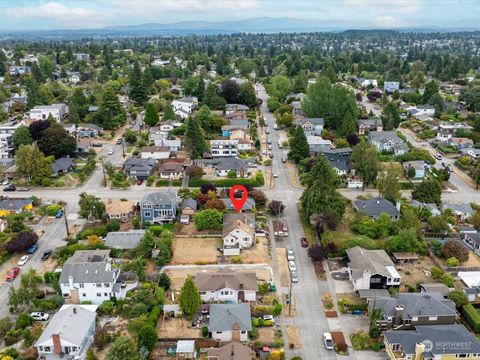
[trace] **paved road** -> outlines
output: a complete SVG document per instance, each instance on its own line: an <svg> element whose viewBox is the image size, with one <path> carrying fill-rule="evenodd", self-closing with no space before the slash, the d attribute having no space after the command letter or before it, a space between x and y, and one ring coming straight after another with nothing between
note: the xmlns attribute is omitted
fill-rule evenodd
<svg viewBox="0 0 480 360"><path fill-rule="evenodd" d="M330 291L327 282L317 280L312 264L305 249L301 247L299 239L304 236L303 230L297 210L297 206L302 190L293 188L289 178L286 165L281 162L281 157L286 156L286 152L277 146L278 131L273 130L274 117L266 107L266 101L268 97L262 85L257 85L258 97L263 100L261 109L270 132L273 148L272 171L279 175L274 180L274 187L265 191L270 198L281 200L286 206L283 216L283 221L287 223L289 230L289 237L274 245L278 247L286 247L294 249L299 283L293 285L292 296L296 303L296 317L280 317L279 322L286 339L286 325L299 326L302 344L302 349L294 350L287 349L287 359L297 355L305 359L336 359L335 353L324 348L322 336L324 332L329 331L321 300L322 294ZM283 294L287 294L289 289L281 288ZM276 254L273 250L272 255L276 261Z"/></svg>

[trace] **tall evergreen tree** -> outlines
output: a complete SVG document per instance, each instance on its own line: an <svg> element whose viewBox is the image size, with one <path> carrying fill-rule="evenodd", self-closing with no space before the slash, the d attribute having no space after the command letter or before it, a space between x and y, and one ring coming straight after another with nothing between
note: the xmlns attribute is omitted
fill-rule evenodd
<svg viewBox="0 0 480 360"><path fill-rule="evenodd" d="M290 142L290 150L288 154L288 157L293 160L297 163L304 159L308 157L310 153L309 145L308 144L307 139L303 130L302 127L298 126L291 130L293 134L292 140Z"/></svg>
<svg viewBox="0 0 480 360"><path fill-rule="evenodd" d="M147 103L146 108L144 122L149 126L154 126L158 123L159 119L159 115L157 110L154 104L152 103Z"/></svg>
<svg viewBox="0 0 480 360"><path fill-rule="evenodd" d="M182 311L187 317L191 319L195 315L199 308L201 303L201 299L197 288L191 276L188 276L185 281L181 289L179 299L179 305Z"/></svg>
<svg viewBox="0 0 480 360"><path fill-rule="evenodd" d="M358 175L362 178L364 186L365 185L373 184L377 177L378 171L378 156L376 148L371 144L370 144L365 141L362 141L353 148L351 159L353 161L356 173Z"/></svg>
<svg viewBox="0 0 480 360"><path fill-rule="evenodd" d="M151 72L151 68L149 67L147 67L143 73L143 77L142 80L143 86L148 95L149 93L150 95L151 91L152 86L154 83L154 79Z"/></svg>
<svg viewBox="0 0 480 360"><path fill-rule="evenodd" d="M192 159L196 159L202 157L204 153L208 151L208 147L203 134L202 130L198 121L191 117L186 119L186 124L185 137L186 147L190 153Z"/></svg>
<svg viewBox="0 0 480 360"><path fill-rule="evenodd" d="M38 84L35 80L34 78L30 77L27 82L27 95L28 97L26 106L27 110L29 110L33 108L33 107L37 105L41 105L41 101Z"/></svg>
<svg viewBox="0 0 480 360"><path fill-rule="evenodd" d="M80 122L80 118L77 109L77 107L74 101L70 101L68 106L69 112L69 121L72 123L76 124Z"/></svg>
<svg viewBox="0 0 480 360"><path fill-rule="evenodd" d="M205 132L209 132L210 131L212 127L212 123L213 115L210 109L207 105L203 105L200 109L195 115L195 121L198 122Z"/></svg>
<svg viewBox="0 0 480 360"><path fill-rule="evenodd" d="M132 70L129 75L129 85L130 87L129 92L129 96L137 105L141 105L145 104L148 99L148 96L142 80L142 72L138 61L134 61L134 66Z"/></svg>
<svg viewBox="0 0 480 360"><path fill-rule="evenodd" d="M241 84L240 86L239 95L239 102L247 106L251 109L254 109L257 105L257 100L254 87L253 87L252 83L248 82Z"/></svg>
<svg viewBox="0 0 480 360"><path fill-rule="evenodd" d="M176 118L176 116L173 110L173 108L171 104L167 104L164 106L164 110L163 119L166 120L175 120Z"/></svg>
<svg viewBox="0 0 480 360"><path fill-rule="evenodd" d="M103 95L102 103L99 110L99 118L102 125L106 130L115 129L124 124L126 120L126 115L124 110L122 107L113 87L108 85L107 88Z"/></svg>
<svg viewBox="0 0 480 360"><path fill-rule="evenodd" d="M393 102L389 102L384 108L384 109L383 113L381 117L382 117L383 126L384 126L386 130L392 130L397 129L400 123L400 115L399 111L397 107Z"/></svg>

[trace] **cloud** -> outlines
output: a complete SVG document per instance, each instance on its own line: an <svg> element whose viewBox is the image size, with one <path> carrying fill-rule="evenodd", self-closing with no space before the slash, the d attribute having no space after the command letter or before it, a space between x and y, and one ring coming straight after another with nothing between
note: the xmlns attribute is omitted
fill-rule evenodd
<svg viewBox="0 0 480 360"><path fill-rule="evenodd" d="M385 15L387 16L379 16L372 20L372 25L377 26L375 27L390 28L405 27L408 25L402 20L389 15Z"/></svg>
<svg viewBox="0 0 480 360"><path fill-rule="evenodd" d="M77 6L75 7L68 7L56 1L51 1L37 6L17 7L7 7L0 10L0 14L4 14L6 16L27 20L32 20L37 19L44 20L48 20L50 24L55 23L55 26L59 27L74 28L93 28L105 25L106 21L113 18L113 14L95 9ZM28 28L28 22L24 27Z"/></svg>
<svg viewBox="0 0 480 360"><path fill-rule="evenodd" d="M345 6L355 7L360 9L369 10L374 10L382 12L403 13L415 13L421 10L421 5L420 0L390 0L386 1L382 0L342 0Z"/></svg>

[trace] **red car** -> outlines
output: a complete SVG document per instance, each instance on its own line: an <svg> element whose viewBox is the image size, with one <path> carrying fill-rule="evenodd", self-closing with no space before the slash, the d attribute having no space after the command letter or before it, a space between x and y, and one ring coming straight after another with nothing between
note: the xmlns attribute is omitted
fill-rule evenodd
<svg viewBox="0 0 480 360"><path fill-rule="evenodd" d="M7 271L6 280L7 281L12 281L17 277L20 272L20 268L18 267L13 267L13 268Z"/></svg>
<svg viewBox="0 0 480 360"><path fill-rule="evenodd" d="M305 237L302 237L301 240L301 246L305 248L307 248L309 246L308 241Z"/></svg>

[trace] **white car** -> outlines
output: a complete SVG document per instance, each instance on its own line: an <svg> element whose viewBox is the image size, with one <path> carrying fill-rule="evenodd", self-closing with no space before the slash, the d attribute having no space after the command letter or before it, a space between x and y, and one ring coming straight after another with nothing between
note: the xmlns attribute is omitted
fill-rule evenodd
<svg viewBox="0 0 480 360"><path fill-rule="evenodd" d="M272 174L274 178L277 178L278 176L278 174L276 173L274 173Z"/></svg>
<svg viewBox="0 0 480 360"><path fill-rule="evenodd" d="M111 148L108 152L108 155L110 155L114 154L114 150L112 149Z"/></svg>
<svg viewBox="0 0 480 360"><path fill-rule="evenodd" d="M289 261L288 264L290 271L296 271L296 265L294 261Z"/></svg>
<svg viewBox="0 0 480 360"><path fill-rule="evenodd" d="M292 249L288 249L287 252L287 259L290 261L294 261L295 259L294 251Z"/></svg>
<svg viewBox="0 0 480 360"><path fill-rule="evenodd" d="M326 349L328 350L332 350L334 349L333 344L333 342L331 334L329 332L325 332L323 335L324 344Z"/></svg>
<svg viewBox="0 0 480 360"><path fill-rule="evenodd" d="M27 255L25 255L21 257L18 262L18 266L21 266L25 265L29 258L29 256Z"/></svg>
<svg viewBox="0 0 480 360"><path fill-rule="evenodd" d="M264 315L263 318L264 321L270 321L275 322L274 317L273 315Z"/></svg>
<svg viewBox="0 0 480 360"><path fill-rule="evenodd" d="M294 283L298 283L298 276L296 271L292 271L291 274L291 282Z"/></svg>
<svg viewBox="0 0 480 360"><path fill-rule="evenodd" d="M7 179L5 179L2 183L3 186L5 186L9 184L9 180Z"/></svg>
<svg viewBox="0 0 480 360"><path fill-rule="evenodd" d="M47 321L49 318L49 314L42 312L32 312L30 315L34 320L39 321Z"/></svg>

